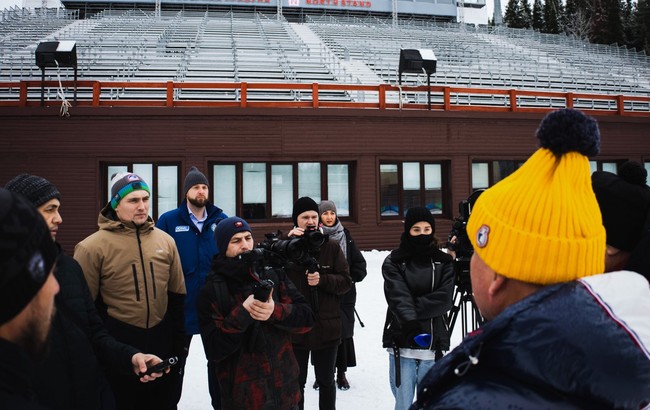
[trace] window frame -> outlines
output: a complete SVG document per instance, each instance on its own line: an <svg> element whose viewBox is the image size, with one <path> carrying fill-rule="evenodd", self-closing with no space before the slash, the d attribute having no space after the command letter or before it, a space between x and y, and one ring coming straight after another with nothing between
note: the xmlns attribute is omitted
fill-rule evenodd
<svg viewBox="0 0 650 410"><path fill-rule="evenodd" d="M452 214L451 203L452 194L450 176L451 161L446 159L434 160L418 158L398 159L383 158L378 160L377 167L377 208L378 216L381 221L398 220L403 220L407 209L405 209L404 178L403 164L408 163L419 163L419 175L420 183L419 194L421 206L426 206L426 191L425 165L440 165L441 194L442 208L441 213L431 213L436 218L450 218ZM381 169L382 165L397 165L398 194L398 198L397 202L399 210L397 215L382 215L382 190Z"/></svg>
<svg viewBox="0 0 650 410"><path fill-rule="evenodd" d="M290 165L292 182L292 204L299 197L299 163L318 163L320 167L320 183L321 199L328 199L328 165L348 165L348 189L349 215L340 217L341 220L353 220L357 218L354 211L357 202L356 193L356 185L357 161L338 161L316 160L307 161L303 160L293 160L271 161L264 159L249 158L251 159L222 161L218 160L208 160L209 181L215 181L214 167L218 165L228 165L235 166L235 214L253 223L271 223L291 221L291 216L285 217L273 217L272 212L273 208L272 167L279 165ZM265 211L266 218L248 218L243 214L244 209L243 196L244 192L243 179L243 163L261 163L265 164L266 180L266 197Z"/></svg>

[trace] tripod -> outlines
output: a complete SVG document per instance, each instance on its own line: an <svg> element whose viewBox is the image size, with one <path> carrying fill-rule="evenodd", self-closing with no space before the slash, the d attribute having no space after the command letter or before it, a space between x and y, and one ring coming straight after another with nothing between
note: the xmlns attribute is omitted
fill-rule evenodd
<svg viewBox="0 0 650 410"><path fill-rule="evenodd" d="M461 315L462 337L464 339L468 332L476 330L484 321L476 305L472 292L469 271L469 258L459 258L454 262L455 276L455 288L452 305L448 315L448 319L450 334L452 333L459 314Z"/></svg>

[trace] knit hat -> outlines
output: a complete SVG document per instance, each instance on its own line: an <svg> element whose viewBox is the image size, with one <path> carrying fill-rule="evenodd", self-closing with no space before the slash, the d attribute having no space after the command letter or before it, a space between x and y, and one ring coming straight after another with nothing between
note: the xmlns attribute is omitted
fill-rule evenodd
<svg viewBox="0 0 650 410"><path fill-rule="evenodd" d="M433 232L435 232L435 221L429 209L425 207L413 207L408 209L405 217L404 224L404 232L407 234L415 223L422 221L426 222L430 224Z"/></svg>
<svg viewBox="0 0 650 410"><path fill-rule="evenodd" d="M605 254L605 231L601 221L601 214L591 185L589 161L587 157L598 154L600 137L597 122L591 118L574 109L564 109L549 113L541 122L537 132L541 147L515 172L482 193L476 202L467 225L467 233L475 251L490 268L503 276L529 283L547 285L564 282L604 272Z"/></svg>
<svg viewBox="0 0 650 410"><path fill-rule="evenodd" d="M35 207L25 198L19 194L0 188L0 324L4 324L12 319L22 311L39 291L45 282L56 261L58 254L58 249L53 241L47 226Z"/></svg>
<svg viewBox="0 0 650 410"><path fill-rule="evenodd" d="M5 185L5 188L13 192L19 193L25 197L37 208L52 199L56 199L60 200L60 193L54 185L46 179L38 176L27 174L20 174L14 178Z"/></svg>
<svg viewBox="0 0 650 410"><path fill-rule="evenodd" d="M329 200L322 200L319 205L319 215L321 215L327 211L331 211L335 214L337 214L337 211L336 206L334 202Z"/></svg>
<svg viewBox="0 0 650 410"><path fill-rule="evenodd" d="M304 212L309 211L315 211L320 217L319 207L313 199L309 197L302 197L295 201L293 206L292 219L295 227L298 225L297 220L298 216Z"/></svg>
<svg viewBox="0 0 650 410"><path fill-rule="evenodd" d="M116 209L117 206L122 199L132 192L138 190L144 190L151 194L150 189L144 180L134 173L119 173L114 175L111 181L112 186L111 189L111 198L110 202L112 209Z"/></svg>
<svg viewBox="0 0 650 410"><path fill-rule="evenodd" d="M187 194L191 187L198 184L204 184L209 187L210 185L205 175L199 171L197 167L192 166L189 171L185 178L184 185L184 193Z"/></svg>
<svg viewBox="0 0 650 410"><path fill-rule="evenodd" d="M248 223L241 218L234 216L222 220L218 223L214 232L214 236L219 253L225 255L229 243L233 235L240 232L252 232Z"/></svg>
<svg viewBox="0 0 650 410"><path fill-rule="evenodd" d="M636 162L626 162L619 169L619 175L608 172L599 171L592 173L592 184L602 215L607 237L606 241L609 245L625 251L632 251L640 241L644 228L644 224L650 208L650 188L646 184L647 173L643 166Z"/></svg>

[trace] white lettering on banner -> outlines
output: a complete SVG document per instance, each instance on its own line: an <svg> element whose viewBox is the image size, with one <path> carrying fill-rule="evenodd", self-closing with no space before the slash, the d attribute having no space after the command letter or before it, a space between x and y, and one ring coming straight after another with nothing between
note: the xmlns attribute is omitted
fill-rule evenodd
<svg viewBox="0 0 650 410"><path fill-rule="evenodd" d="M290 5L288 6L299 6L300 4L299 0L289 0L288 4ZM280 1L282 0L278 0Z"/></svg>
<svg viewBox="0 0 650 410"><path fill-rule="evenodd" d="M306 5L319 6L341 6L345 7L366 8L372 8L372 1L352 0L305 0Z"/></svg>

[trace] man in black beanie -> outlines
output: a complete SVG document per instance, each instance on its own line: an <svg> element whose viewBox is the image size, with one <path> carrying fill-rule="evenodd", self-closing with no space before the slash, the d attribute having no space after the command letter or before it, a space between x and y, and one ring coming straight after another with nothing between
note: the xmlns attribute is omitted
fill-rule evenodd
<svg viewBox="0 0 650 410"><path fill-rule="evenodd" d="M209 201L210 185L206 176L193 166L187 174L184 181L184 188L185 198L177 209L170 210L161 215L155 226L168 233L174 239L180 255L186 287L186 295L184 311L185 329L186 333L184 355L176 368L180 373L179 383L176 389L176 401L181 399L184 367L193 335L200 333L197 314L197 304L198 296L211 269L211 263L213 256L219 253L213 237L217 224L222 220L228 217L220 208L214 205ZM221 403L219 385L215 377L215 371L210 370L215 364L208 361L208 388L211 398L211 404L214 409L221 409Z"/></svg>
<svg viewBox="0 0 650 410"><path fill-rule="evenodd" d="M647 178L647 170L638 162L629 161L624 163L619 167L618 174L602 171L597 171L592 174L592 185L601 211L607 238L605 262L605 271L610 272L625 269L636 271L642 274L650 280L650 187L646 184Z"/></svg>
<svg viewBox="0 0 650 410"><path fill-rule="evenodd" d="M54 299L60 288L53 274L58 253L44 222L32 205L22 197L0 187L0 409L44 409L35 400L34 388L31 383L35 370L34 363L46 350L51 321L55 310Z"/></svg>
<svg viewBox="0 0 650 410"><path fill-rule="evenodd" d="M293 335L292 342L295 354L300 370L299 382L302 395L300 409L304 409L304 389L307 377L310 353L312 359L316 380L319 387L319 410L335 410L336 390L334 375L337 349L341 341L341 313L340 304L342 296L350 290L352 283L346 258L340 247L337 243L326 241L319 246L312 245L314 241L308 241L309 256L287 268L287 274L305 298L309 301L316 318L313 329L309 333ZM294 227L289 233L289 238L301 238L319 230L319 205L310 197L301 197L294 203L292 215Z"/></svg>
<svg viewBox="0 0 650 410"><path fill-rule="evenodd" d="M63 253L59 244L55 242L57 232L63 220L59 212L61 196L56 186L46 179L36 175L20 174L6 184L7 189L24 197L35 206L45 222L51 236L51 240L57 250L58 258L54 275L60 285L61 290L55 298L56 314L52 323L49 352L37 366L34 378L34 384L38 401L49 408L62 410L110 408L114 406L114 399L104 375L104 369L110 369L124 374L126 379L146 370L148 363L152 364L162 361L157 356L140 353L137 349L119 342L109 335L97 312L80 266L73 258ZM158 373L153 376L145 376L141 381L145 383L163 374Z"/></svg>

